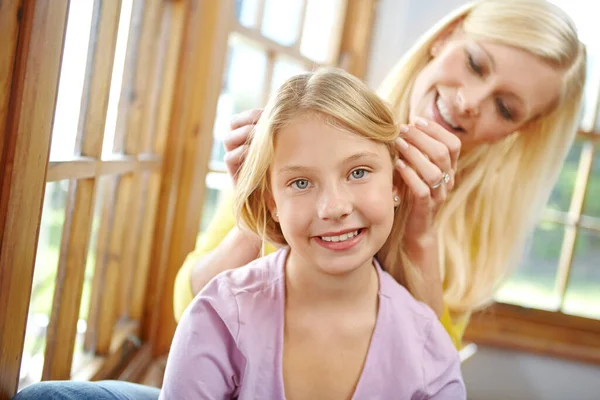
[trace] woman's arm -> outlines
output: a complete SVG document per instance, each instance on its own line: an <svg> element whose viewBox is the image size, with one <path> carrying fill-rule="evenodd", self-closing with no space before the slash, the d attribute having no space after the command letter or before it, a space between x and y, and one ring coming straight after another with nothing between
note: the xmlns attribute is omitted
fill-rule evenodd
<svg viewBox="0 0 600 400"><path fill-rule="evenodd" d="M405 244L407 250L407 254L414 265L419 267L424 279L419 286L410 288L414 296L420 299L430 306L436 314L449 335L453 343L459 351L462 347L462 337L468 321L468 318L458 321L453 321L448 308L444 303L443 298L443 285L440 277L438 265L438 246L436 240L425 240L418 243L411 242L407 237Z"/></svg>
<svg viewBox="0 0 600 400"><path fill-rule="evenodd" d="M180 319L183 312L195 296L210 280L223 271L240 267L254 260L259 254L261 243L260 239L251 233L242 232L236 225L232 207L232 194L229 190L223 196L217 210L208 227L206 232L202 234L197 247L195 251L189 254L176 277L174 291L174 312L176 320Z"/></svg>
<svg viewBox="0 0 600 400"><path fill-rule="evenodd" d="M423 278L418 284L409 288L412 294L423 301L433 309L450 336L456 348L461 349L461 340L468 318L458 322L452 320L448 308L443 301L443 283L441 279L439 261L439 244L434 220L437 210L445 201L455 182L455 176L462 143L456 136L434 122L420 119L415 125L403 127L400 137L397 141L397 148L403 160L408 162L398 162L398 172L413 194L412 210L408 221L403 245L409 259L419 270ZM447 173L449 179L445 184L441 179Z"/></svg>

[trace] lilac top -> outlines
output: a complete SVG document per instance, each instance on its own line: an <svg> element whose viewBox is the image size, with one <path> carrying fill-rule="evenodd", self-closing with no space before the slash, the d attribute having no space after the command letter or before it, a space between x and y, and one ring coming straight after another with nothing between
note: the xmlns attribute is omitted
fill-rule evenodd
<svg viewBox="0 0 600 400"><path fill-rule="evenodd" d="M284 268L288 249L283 249L257 260L247 266L222 273L210 282L194 299L184 313L174 336L167 364L160 399L167 399L285 399L282 370L285 286ZM466 393L461 374L459 356L449 336L431 309L416 300L376 263L379 280L379 309L366 360L352 399L466 399Z"/></svg>

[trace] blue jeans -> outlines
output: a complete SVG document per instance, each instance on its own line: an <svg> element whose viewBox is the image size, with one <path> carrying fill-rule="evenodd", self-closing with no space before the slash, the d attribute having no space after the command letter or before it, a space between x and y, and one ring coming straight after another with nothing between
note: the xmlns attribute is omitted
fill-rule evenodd
<svg viewBox="0 0 600 400"><path fill-rule="evenodd" d="M159 389L123 381L105 381L91 382L69 381L46 381L30 385L16 395L12 400L78 400L82 399L97 400L157 400L159 396Z"/></svg>

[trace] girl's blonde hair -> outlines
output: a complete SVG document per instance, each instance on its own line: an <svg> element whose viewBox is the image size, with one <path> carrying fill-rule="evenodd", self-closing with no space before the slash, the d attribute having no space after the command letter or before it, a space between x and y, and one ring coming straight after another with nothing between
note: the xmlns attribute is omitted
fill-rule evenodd
<svg viewBox="0 0 600 400"><path fill-rule="evenodd" d="M491 299L499 283L518 261L525 241L549 196L576 133L586 71L586 50L578 38L574 24L562 10L546 0L480 0L463 7L441 21L422 37L395 67L383 83L379 92L391 105L399 122L408 122L410 94L418 73L431 61L430 50L435 41L458 25L468 38L499 43L528 51L563 73L562 93L553 110L527 125L527 129L513 134L497 142L478 146L463 153L460 158L455 188L436 216L438 232L440 269L444 283L444 300L453 315L459 317L487 304ZM403 282L410 288L412 282Z"/></svg>
<svg viewBox="0 0 600 400"><path fill-rule="evenodd" d="M332 68L324 68L313 72L295 76L286 81L271 97L254 130L244 163L240 171L234 197L234 208L238 221L267 241L278 244L287 244L279 225L272 217L268 207L271 199L269 168L272 164L277 133L288 124L300 118L319 118L338 127L387 146L390 153L390 164L395 160L394 140L398 137L399 131L389 107L360 80L341 70ZM400 191L401 204L396 210L391 234L383 248L400 248L404 222L409 211L403 200L407 192L405 185L396 179L396 185Z"/></svg>

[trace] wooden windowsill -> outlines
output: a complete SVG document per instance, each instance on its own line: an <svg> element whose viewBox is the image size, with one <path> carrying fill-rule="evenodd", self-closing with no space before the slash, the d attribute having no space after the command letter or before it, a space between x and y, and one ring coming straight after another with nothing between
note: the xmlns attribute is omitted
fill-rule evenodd
<svg viewBox="0 0 600 400"><path fill-rule="evenodd" d="M486 310L473 315L464 335L464 340L481 345L486 345L533 353L600 365L600 321L567 315L561 313L538 310L503 304L496 304Z"/></svg>

